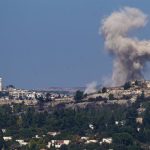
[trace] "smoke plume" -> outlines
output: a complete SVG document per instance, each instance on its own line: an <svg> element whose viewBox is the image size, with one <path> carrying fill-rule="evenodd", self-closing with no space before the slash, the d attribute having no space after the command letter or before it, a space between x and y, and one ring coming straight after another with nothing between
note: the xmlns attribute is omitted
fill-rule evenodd
<svg viewBox="0 0 150 150"><path fill-rule="evenodd" d="M150 41L146 41L146 40L141 41L136 38L132 38L128 37L128 33L133 29L135 29L146 26L147 20L147 15L146 15L140 10L136 8L124 7L124 8L116 12L114 12L109 16L105 18L102 22L102 26L100 29L100 33L101 31L104 36L105 40L105 46L109 53L113 55L114 60L113 63L113 67L112 82L113 86L119 85L123 85L126 81L133 80L139 80L144 78L142 73L144 68L147 61L150 61Z"/></svg>
<svg viewBox="0 0 150 150"><path fill-rule="evenodd" d="M89 94L97 92L97 88L95 87L97 87L97 83L96 82L92 82L88 84L87 85L87 86L84 92L84 94Z"/></svg>

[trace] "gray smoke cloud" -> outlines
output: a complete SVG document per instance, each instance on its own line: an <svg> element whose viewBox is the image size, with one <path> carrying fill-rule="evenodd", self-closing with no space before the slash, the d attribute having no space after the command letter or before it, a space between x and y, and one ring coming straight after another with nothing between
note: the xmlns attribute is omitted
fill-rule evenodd
<svg viewBox="0 0 150 150"><path fill-rule="evenodd" d="M97 82L94 81L92 82L88 84L87 84L86 88L84 92L84 94L89 94L97 92Z"/></svg>
<svg viewBox="0 0 150 150"><path fill-rule="evenodd" d="M109 16L105 18L102 22L102 25L100 29L100 34L101 32L104 36L105 40L105 46L111 55L112 54L114 59L113 64L112 85L114 86L119 85L123 85L126 81L138 79L139 80L144 78L142 73L144 68L147 61L150 61L150 41L146 41L146 40L141 41L136 38L132 38L128 37L128 32L132 30L132 29L136 29L145 26L147 22L147 15L146 15L140 10L136 8L124 7L124 8L118 11L114 12Z"/></svg>

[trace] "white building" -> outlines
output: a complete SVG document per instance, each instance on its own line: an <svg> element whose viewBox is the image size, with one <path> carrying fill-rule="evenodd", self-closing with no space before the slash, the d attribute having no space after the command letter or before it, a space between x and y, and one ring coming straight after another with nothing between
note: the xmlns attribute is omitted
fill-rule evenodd
<svg viewBox="0 0 150 150"><path fill-rule="evenodd" d="M5 141L9 141L13 139L12 138L11 136L7 137L3 137L3 138Z"/></svg>
<svg viewBox="0 0 150 150"><path fill-rule="evenodd" d="M81 140L86 140L86 141L90 138L88 137L81 137Z"/></svg>
<svg viewBox="0 0 150 150"><path fill-rule="evenodd" d="M96 143L99 141L92 139L94 140L87 140L85 143L85 144Z"/></svg>
<svg viewBox="0 0 150 150"><path fill-rule="evenodd" d="M89 128L93 130L94 130L94 125L93 124L89 124Z"/></svg>
<svg viewBox="0 0 150 150"><path fill-rule="evenodd" d="M55 136L60 134L60 132L48 132L47 134L51 136Z"/></svg>
<svg viewBox="0 0 150 150"><path fill-rule="evenodd" d="M28 142L24 142L26 141L19 139L21 140L16 140L16 142L17 142L21 145L19 146L24 146L28 145Z"/></svg>
<svg viewBox="0 0 150 150"><path fill-rule="evenodd" d="M111 137L109 138L103 138L101 142L99 143L102 144L103 143L112 144L112 138Z"/></svg>
<svg viewBox="0 0 150 150"><path fill-rule="evenodd" d="M0 91L2 91L2 78L0 78Z"/></svg>
<svg viewBox="0 0 150 150"><path fill-rule="evenodd" d="M51 146L57 148L59 148L63 145L69 145L70 141L71 140L51 140L51 142L48 142L48 143L47 147L50 148Z"/></svg>
<svg viewBox="0 0 150 150"><path fill-rule="evenodd" d="M6 129L2 129L2 132L5 133L6 133Z"/></svg>

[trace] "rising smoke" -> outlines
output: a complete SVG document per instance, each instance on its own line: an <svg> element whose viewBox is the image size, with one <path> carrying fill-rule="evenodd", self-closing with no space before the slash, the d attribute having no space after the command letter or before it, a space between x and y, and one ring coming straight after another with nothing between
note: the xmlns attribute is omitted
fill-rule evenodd
<svg viewBox="0 0 150 150"><path fill-rule="evenodd" d="M85 88L84 94L89 94L97 92L97 82L93 81L95 82L92 82L88 84L87 85L86 90Z"/></svg>
<svg viewBox="0 0 150 150"><path fill-rule="evenodd" d="M110 16L106 17L102 22L102 27L100 28L100 32L101 34L101 31L104 36L105 40L105 46L111 55L112 54L114 59L113 64L112 85L114 86L119 85L123 85L126 81L133 80L138 79L136 80L142 79L144 78L142 73L147 61L150 61L150 41L144 41L146 40L141 41L136 38L132 38L128 37L128 33L130 30L139 28L145 26L147 22L147 15L146 15L140 10L136 8L134 8L126 7L116 12L113 12Z"/></svg>

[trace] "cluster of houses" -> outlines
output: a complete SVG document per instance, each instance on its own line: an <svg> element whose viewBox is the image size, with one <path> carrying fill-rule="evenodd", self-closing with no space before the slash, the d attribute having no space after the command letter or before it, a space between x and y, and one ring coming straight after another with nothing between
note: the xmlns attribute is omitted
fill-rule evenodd
<svg viewBox="0 0 150 150"><path fill-rule="evenodd" d="M11 99L20 100L34 100L40 97L43 97L44 99L48 98L52 100L60 98L67 96L63 94L59 94L51 92L43 91L29 90L19 89L13 88L9 88L8 87L7 92L9 92L9 97L12 97L10 98L9 99L13 98Z"/></svg>
<svg viewBox="0 0 150 150"><path fill-rule="evenodd" d="M100 141L95 139L91 139L88 137L82 137L80 138L81 142L83 142L85 144L95 143L99 143L101 146L103 143L112 144L112 137L102 138Z"/></svg>
<svg viewBox="0 0 150 150"><path fill-rule="evenodd" d="M43 99L43 100L47 101L51 101L58 100L58 102L61 101L68 99L68 95L62 94L60 94L56 92L41 91L33 90L18 89L13 86L7 86L4 90L4 87L1 92L0 90L0 105L7 104L16 103L20 103L24 102L25 105L31 105L33 106L37 104L38 98L42 97Z"/></svg>
<svg viewBox="0 0 150 150"><path fill-rule="evenodd" d="M50 141L49 141L46 147L49 148L53 147L56 148L61 148L62 145L69 145L71 141L69 140L52 140ZM17 139L15 140L19 145L20 147L25 146L29 144L29 142L28 142L23 139ZM3 138L6 142L11 141L13 140L13 137L11 136L4 136ZM48 132L47 135L52 136L55 137L55 136L60 134L60 132ZM35 139L33 138L38 139L45 137L46 135L44 135L41 137L38 135L34 135L36 136L31 138ZM5 133L6 131L6 129L2 129L2 132Z"/></svg>
<svg viewBox="0 0 150 150"><path fill-rule="evenodd" d="M130 100L131 103L135 102L138 96L140 96L144 91L144 96L146 97L150 97L150 81L143 80L139 81L130 81L129 83L130 85L126 90L124 86L116 87L108 87L104 88L106 89L104 93L103 90L97 93L94 93L89 95L84 99L87 100L92 98L96 98L100 97L103 101L104 99L111 100L113 102L115 102L116 100L117 103L122 102L127 103L127 100Z"/></svg>
<svg viewBox="0 0 150 150"><path fill-rule="evenodd" d="M69 145L71 141L69 140L52 140L50 141L49 141L46 147L49 148L53 147L58 149L61 148L62 145ZM15 139L15 140L19 145L20 147L29 145L29 142L25 141L25 139ZM54 137L62 133L60 132L47 132L47 135L50 136ZM8 142L14 140L12 136L3 136L4 141ZM38 136L40 135L35 135L35 136L31 138L36 139L44 138L46 135ZM5 135L6 133L6 129L2 129L3 134Z"/></svg>
<svg viewBox="0 0 150 150"><path fill-rule="evenodd" d="M103 143L112 144L112 137L102 138L100 141L95 139L91 139L90 137L80 137L80 140L79 141L85 144L95 143L99 143L101 146ZM51 147L58 149L59 149L63 146L61 145L69 145L71 142L71 140L52 140L48 142L46 146L48 149L53 148ZM19 147L25 146L29 144L29 142L24 141L26 140L20 139L16 139L15 141L21 146ZM12 139L11 135L10 137L4 137L2 138L6 141L11 141ZM57 135L57 132L51 132L53 136ZM38 136L34 136L36 137L32 137L38 139L38 138L42 138Z"/></svg>
<svg viewBox="0 0 150 150"><path fill-rule="evenodd" d="M71 140L52 140L49 142L48 143L47 147L49 148L53 147L57 148L61 148L62 145L69 145L70 141Z"/></svg>
<svg viewBox="0 0 150 150"><path fill-rule="evenodd" d="M33 106L37 104L37 100L40 96L41 97L45 100L48 100L52 102L50 106L54 107L62 103L65 103L67 107L72 107L73 104L74 106L74 98L73 96L69 96L64 94L60 94L52 92L40 91L31 90L17 89L16 88L12 86L8 86L7 88L2 90L0 93L0 104L11 104L12 102L15 103L20 103L24 102L25 105L33 105ZM108 103L112 103L125 104L129 102L130 101L131 103L135 102L138 96L142 94L143 91L145 97L150 97L150 81L140 80L142 81L130 81L130 87L126 89L125 90L124 86L116 87L106 87L104 92L102 88L102 90L98 92L87 95L81 102L86 102L91 99L96 99L100 102L107 100Z"/></svg>
<svg viewBox="0 0 150 150"><path fill-rule="evenodd" d="M97 143L99 143L101 145L105 143L108 144L112 144L113 140L112 141L112 137L105 137L100 140L98 140L94 137L84 136L78 138L78 142L86 144ZM47 144L46 147L49 149L53 147L53 148L60 149L62 145L69 145L71 142L71 140L67 139L61 140L57 140L55 139L57 138L53 138L56 140L50 140ZM25 146L29 144L29 142L28 142L23 139L16 139L15 141L21 146L19 147ZM49 136L54 137L61 134L61 132L47 132L48 137ZM11 136L5 136L2 138L6 141L10 141L13 140L13 137ZM118 127L118 125L124 126L125 124L125 122L123 121L115 121L115 123ZM42 135L41 137L38 135L33 136L35 137L31 137L37 139L44 138L46 135ZM89 128L92 130L94 130L94 126L93 124L89 124ZM6 129L2 129L2 132L5 133L6 133Z"/></svg>

